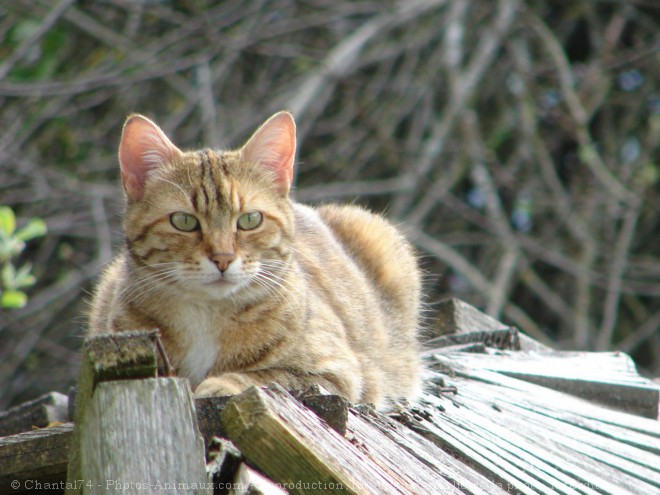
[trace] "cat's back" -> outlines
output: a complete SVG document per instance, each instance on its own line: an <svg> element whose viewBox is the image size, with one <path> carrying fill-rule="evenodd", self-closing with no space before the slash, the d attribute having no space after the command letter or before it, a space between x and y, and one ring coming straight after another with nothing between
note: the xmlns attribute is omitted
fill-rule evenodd
<svg viewBox="0 0 660 495"><path fill-rule="evenodd" d="M354 205L327 205L315 208L294 204L298 263L304 267L307 277L307 289L321 296L316 302L324 301L327 309L338 318L354 351L359 357L363 386L362 400L381 403L384 397L413 399L419 394L421 364L419 360L418 339L421 283L417 261L412 248L398 229L382 217ZM322 312L315 308L313 314Z"/></svg>
<svg viewBox="0 0 660 495"><path fill-rule="evenodd" d="M393 331L400 338L402 333L416 337L420 301L421 285L420 272L414 250L399 230L391 223L381 216L370 212L358 206L330 204L315 208L294 204L294 214L296 218L296 230L301 239L300 250L324 253L324 259L332 258L331 264L341 263L343 257L347 257L350 263L355 264L365 282L374 293L388 319L394 323ZM341 268L334 267L337 278L341 276ZM341 255L337 256L337 249L341 250Z"/></svg>

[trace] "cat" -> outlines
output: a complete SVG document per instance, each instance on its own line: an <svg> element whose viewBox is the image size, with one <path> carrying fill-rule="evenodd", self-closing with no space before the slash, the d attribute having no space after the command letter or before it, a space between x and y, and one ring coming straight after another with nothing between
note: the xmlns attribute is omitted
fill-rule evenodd
<svg viewBox="0 0 660 495"><path fill-rule="evenodd" d="M88 334L159 329L164 348L178 375L189 378L195 397L234 395L253 385L263 386L275 381L287 389L301 389L316 383L354 403L372 403L382 409L402 398L414 399L421 391L418 346L421 283L420 270L412 247L392 224L381 217L357 206L328 204L313 209L290 199L296 143L295 121L290 113L278 112L261 125L241 149L227 151L203 150L182 152L154 122L136 113L126 119L119 148L119 160L125 200L123 249L103 273L92 301Z"/></svg>

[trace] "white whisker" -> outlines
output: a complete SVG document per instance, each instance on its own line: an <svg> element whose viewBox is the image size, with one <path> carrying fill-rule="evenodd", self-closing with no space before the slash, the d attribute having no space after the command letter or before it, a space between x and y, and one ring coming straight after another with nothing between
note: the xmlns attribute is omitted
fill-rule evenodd
<svg viewBox="0 0 660 495"><path fill-rule="evenodd" d="M172 262L159 264L153 266L162 265L155 269L143 274L139 273L135 275L133 283L123 288L120 293L120 297L129 303L138 304L163 288L172 285L172 283L178 284L176 267L177 263Z"/></svg>
<svg viewBox="0 0 660 495"><path fill-rule="evenodd" d="M289 265L279 260L263 260L261 264L260 268L253 280L256 284L264 289L270 296L275 297L287 305L291 313L295 311L291 303L294 294L286 284L287 280L272 270L278 268L283 269Z"/></svg>

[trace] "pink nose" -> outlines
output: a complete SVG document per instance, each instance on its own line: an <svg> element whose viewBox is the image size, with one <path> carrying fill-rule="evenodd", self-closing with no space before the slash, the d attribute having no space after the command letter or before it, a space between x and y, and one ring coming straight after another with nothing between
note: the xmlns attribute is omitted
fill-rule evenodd
<svg viewBox="0 0 660 495"><path fill-rule="evenodd" d="M213 253L210 258L216 265L221 272L225 272L231 262L235 260L236 256L232 253Z"/></svg>

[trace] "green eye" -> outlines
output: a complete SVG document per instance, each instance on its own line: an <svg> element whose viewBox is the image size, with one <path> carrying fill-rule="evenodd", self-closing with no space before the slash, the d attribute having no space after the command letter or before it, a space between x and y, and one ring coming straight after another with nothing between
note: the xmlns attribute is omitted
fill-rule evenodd
<svg viewBox="0 0 660 495"><path fill-rule="evenodd" d="M197 218L193 215L181 212L175 212L170 217L170 221L173 227L181 231L186 232L191 232L197 230L199 227L199 222Z"/></svg>
<svg viewBox="0 0 660 495"><path fill-rule="evenodd" d="M238 226L241 230L252 230L260 226L262 222L263 218L262 212L254 211L252 212L246 213L239 217L237 222Z"/></svg>

